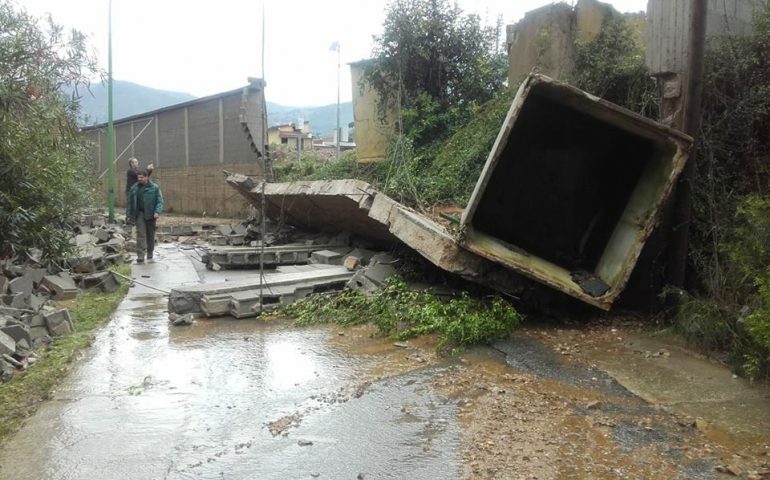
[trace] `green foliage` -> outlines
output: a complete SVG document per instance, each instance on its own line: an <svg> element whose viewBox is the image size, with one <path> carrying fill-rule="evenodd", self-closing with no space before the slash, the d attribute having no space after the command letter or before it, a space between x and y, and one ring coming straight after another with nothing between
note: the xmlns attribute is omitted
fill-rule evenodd
<svg viewBox="0 0 770 480"><path fill-rule="evenodd" d="M574 85L593 94L649 117L656 117L658 92L655 80L651 78L645 63L645 47L638 42L632 28L622 15L614 12L605 19L599 34L592 41L577 44L574 69L569 80Z"/></svg>
<svg viewBox="0 0 770 480"><path fill-rule="evenodd" d="M504 84L507 67L506 59L500 47L502 25L499 21L495 27L483 26L478 15L465 15L457 5L445 0L392 0L388 7L382 35L375 37L374 60L365 70L365 79L380 95L379 110L384 117L388 111L398 111L402 125L402 131L418 149L449 135L467 120L474 106L490 99Z"/></svg>
<svg viewBox="0 0 770 480"><path fill-rule="evenodd" d="M770 194L770 96L770 5L757 11L753 35L745 37L723 37L711 39L707 49L701 134L692 159L697 162L695 181L693 185L693 220L691 226L691 259L710 296L721 302L741 302L745 284L753 285L755 273L745 271L746 262L740 255L762 255L760 245L748 246L751 241L742 231L733 232L736 220L740 223L746 219L735 213L745 196ZM744 250L743 254L733 251L726 243L733 243ZM736 273L734 261L741 263Z"/></svg>
<svg viewBox="0 0 770 480"><path fill-rule="evenodd" d="M377 183L378 170L381 166L374 164L358 164L355 151L341 152L339 161L333 160L325 160L312 154L304 155L302 161L288 158L274 164L273 168L276 182L288 182L304 180L308 181L317 180L358 179L367 180L373 183Z"/></svg>
<svg viewBox="0 0 770 480"><path fill-rule="evenodd" d="M693 190L693 216L690 228L690 259L702 288L697 293L687 297L678 308L676 324L691 341L705 348L727 351L733 367L752 378L767 377L770 373L770 216L770 58L770 2L756 11L753 34L745 37L722 36L710 38L706 52L702 124L699 138L690 161L696 162Z"/></svg>
<svg viewBox="0 0 770 480"><path fill-rule="evenodd" d="M509 304L497 297L483 300L471 297L465 293L444 303L429 292L410 290L403 280L396 278L390 280L384 288L368 296L357 290L347 290L337 295L321 294L308 297L287 307L283 313L296 319L296 323L302 326L331 323L347 326L371 323L375 324L382 334L398 339L405 339L428 334L437 334L440 339L436 349L444 351L456 351L461 348L499 338L513 330L524 319Z"/></svg>
<svg viewBox="0 0 770 480"><path fill-rule="evenodd" d="M30 248L40 248L47 259L59 257L70 248L69 237L64 233L68 223L89 198L88 180L90 176L85 163L86 150L75 123L78 105L76 97L62 95L61 88L83 86L95 69L94 58L87 53L84 36L74 30L66 36L60 27L49 21L44 25L23 11L16 11L8 0L0 0L0 131L0 258L12 256Z"/></svg>
<svg viewBox="0 0 770 480"><path fill-rule="evenodd" d="M383 166L386 171L385 177L380 179L383 190L390 196L402 202L413 206L422 207L439 204L452 204L465 207L510 107L513 93L505 89L492 100L474 109L468 122L443 143L416 151L408 137L395 136Z"/></svg>

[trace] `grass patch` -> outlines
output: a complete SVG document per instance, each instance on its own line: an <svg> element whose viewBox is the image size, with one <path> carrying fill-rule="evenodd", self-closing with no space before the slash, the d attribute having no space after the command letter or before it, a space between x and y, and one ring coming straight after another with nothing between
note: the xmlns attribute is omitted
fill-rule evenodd
<svg viewBox="0 0 770 480"><path fill-rule="evenodd" d="M523 321L523 317L509 304L499 297L475 298L465 293L447 301L442 301L430 292L411 290L403 280L396 278L389 281L384 288L368 296L357 290L347 290L339 294L320 294L308 297L292 304L282 311L284 315L294 318L297 325L302 326L332 323L347 326L373 323L382 334L398 340L402 340L422 335L435 334L440 338L436 348L441 352L455 353L466 347L487 342L505 336Z"/></svg>
<svg viewBox="0 0 770 480"><path fill-rule="evenodd" d="M82 294L67 304L76 331L71 335L55 339L47 346L41 345L34 349L38 356L38 361L24 372L17 372L10 382L0 385L0 443L21 426L24 420L34 412L41 401L47 399L50 393L64 377L80 352L91 344L96 329L106 323L128 291L128 283L122 281L119 289L111 293L91 291ZM126 265L115 266L115 271L124 275L130 275L130 267Z"/></svg>

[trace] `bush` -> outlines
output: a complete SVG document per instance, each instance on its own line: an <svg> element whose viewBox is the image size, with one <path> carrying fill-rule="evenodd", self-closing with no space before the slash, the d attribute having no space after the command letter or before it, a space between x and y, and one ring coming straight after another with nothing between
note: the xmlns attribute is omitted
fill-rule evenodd
<svg viewBox="0 0 770 480"><path fill-rule="evenodd" d="M11 257L33 248L41 249L45 259L59 258L70 249L68 226L82 207L89 203L91 189L88 180L92 175L86 163L86 148L76 124L78 104L77 97L63 95L60 90L65 86L75 91L87 83L87 79L95 70L94 58L86 51L84 35L74 31L66 37L61 28L50 21L44 25L23 11L15 11L10 1L0 0L0 84L0 211L0 258Z"/></svg>
<svg viewBox="0 0 770 480"><path fill-rule="evenodd" d="M372 323L385 335L401 340L421 335L435 334L439 336L438 350L455 352L467 346L487 342L506 335L524 319L505 301L497 297L482 299L473 298L466 293L444 302L429 292L411 290L403 280L394 278L382 289L369 296L357 290L348 290L340 294L321 294L308 297L289 306L282 312L286 315L295 318L298 325L306 326L316 324L334 323L344 326Z"/></svg>

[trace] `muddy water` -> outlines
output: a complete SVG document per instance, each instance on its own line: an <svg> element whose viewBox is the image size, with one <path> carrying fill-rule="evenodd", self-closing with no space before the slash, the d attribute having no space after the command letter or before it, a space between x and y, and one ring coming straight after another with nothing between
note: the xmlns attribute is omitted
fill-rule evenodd
<svg viewBox="0 0 770 480"><path fill-rule="evenodd" d="M456 404L442 400L433 390L429 380L441 367L434 366L387 378L362 377L377 364L377 355L359 352L352 356L331 341L339 334L327 328L293 330L284 324L268 324L259 321L204 320L185 328L168 327L165 296L139 286L133 288L110 324L98 336L92 349L55 393L0 452L0 477L25 479L169 479L356 478L360 473L369 478L457 478L458 474ZM167 288L166 276L193 281L196 271L182 252L166 246L160 264L134 267L134 275L145 283ZM391 342L369 340L371 350L395 349Z"/></svg>

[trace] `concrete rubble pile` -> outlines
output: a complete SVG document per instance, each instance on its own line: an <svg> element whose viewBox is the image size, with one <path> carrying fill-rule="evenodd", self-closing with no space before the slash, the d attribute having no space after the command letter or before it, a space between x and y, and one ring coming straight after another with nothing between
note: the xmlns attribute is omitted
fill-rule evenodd
<svg viewBox="0 0 770 480"><path fill-rule="evenodd" d="M394 265L399 261L388 254L350 246L337 246L319 245L301 245L303 260L294 262L296 266L273 273L266 273L261 279L241 281L230 281L179 287L170 292L168 307L173 325L189 325L195 316L213 317L230 316L238 319L256 317L265 312L269 312L312 294L330 291L340 291L346 288L360 288L370 292L384 284L396 271ZM301 247L284 245L269 248L289 250Z"/></svg>
<svg viewBox="0 0 770 480"><path fill-rule="evenodd" d="M687 161L692 142L688 136L573 87L541 75L530 75L518 91L458 225L452 229L388 197L371 185L360 180L302 181L287 183L258 183L243 174L228 174L226 181L255 207L264 204L267 218L305 230L329 233L344 231L378 242L382 249L405 245L442 270L517 298L529 295L538 284L604 310L609 310L624 290L644 246L658 222L659 215Z"/></svg>
<svg viewBox="0 0 770 480"><path fill-rule="evenodd" d="M127 242L127 234L120 226L105 224L103 215L89 214L81 216L81 224L76 228L71 241L75 247L73 254L46 267L39 258L39 252L32 252L24 258L0 260L0 368L2 382L9 380L16 369L25 369L37 360L32 347L48 343L54 338L70 334L76 329L68 309L57 306L57 302L74 299L83 290L97 288L106 292L115 291L120 285L119 280L115 274L104 269L108 265L124 262L123 251Z"/></svg>

